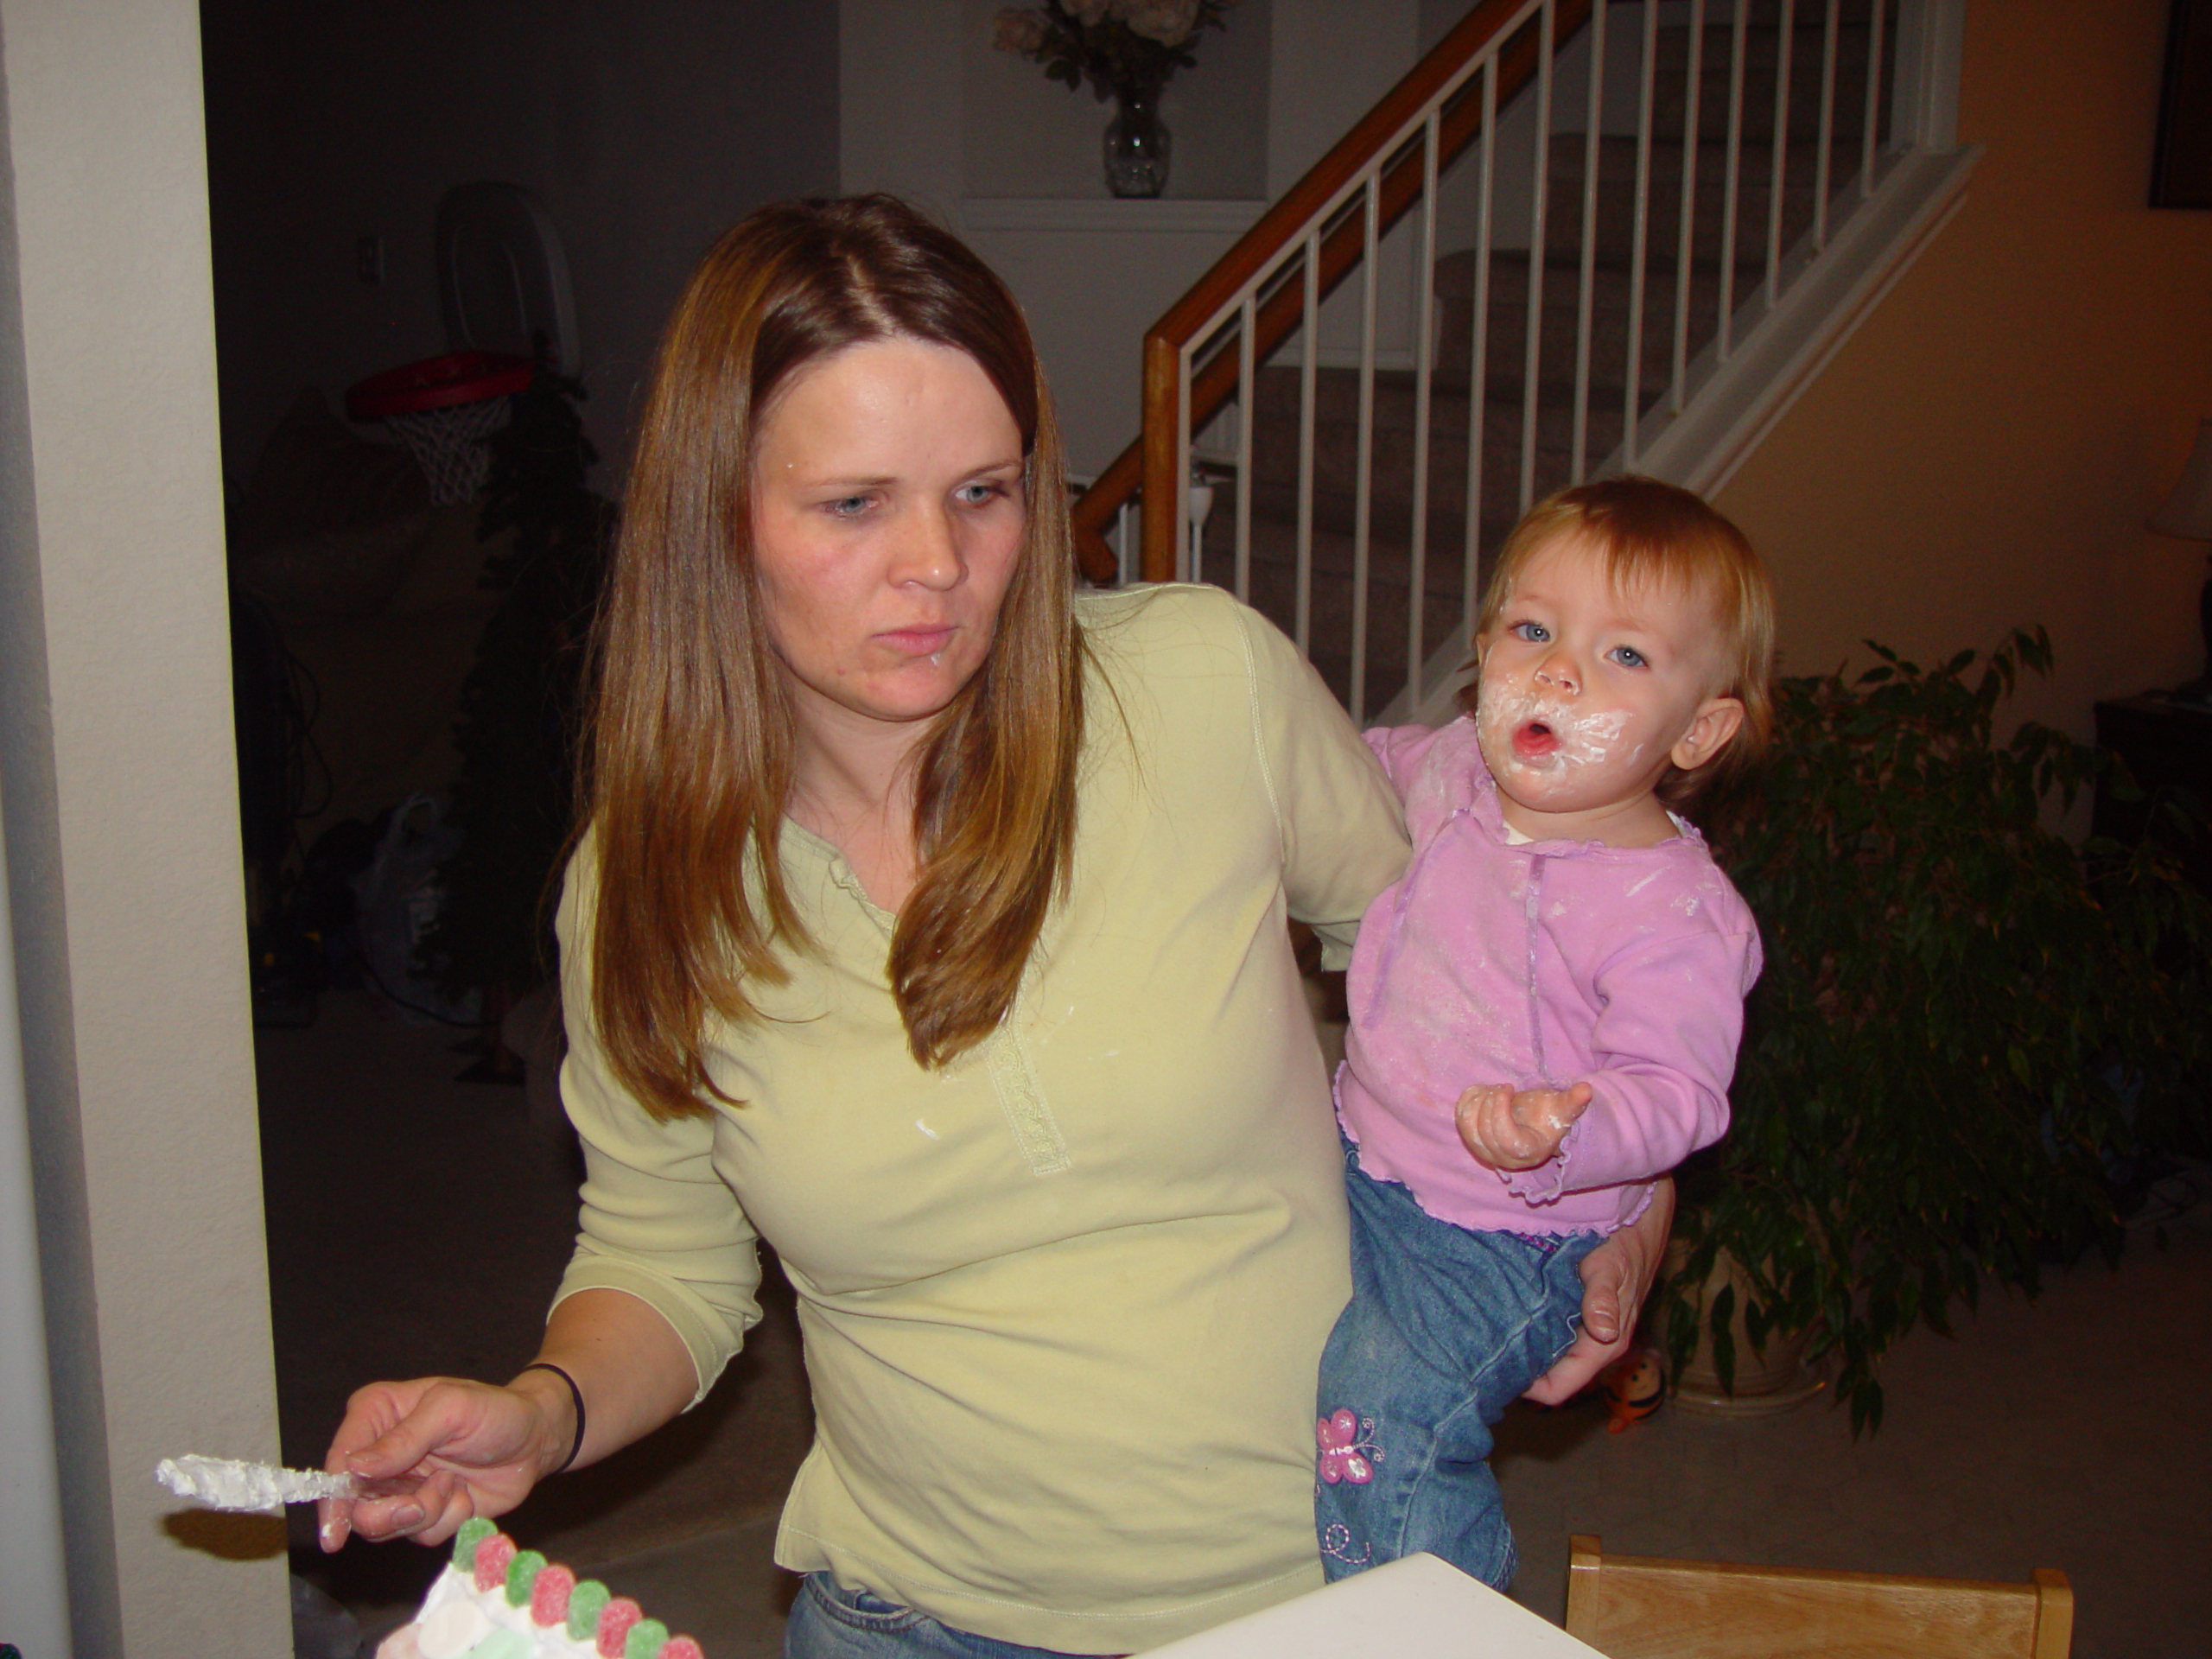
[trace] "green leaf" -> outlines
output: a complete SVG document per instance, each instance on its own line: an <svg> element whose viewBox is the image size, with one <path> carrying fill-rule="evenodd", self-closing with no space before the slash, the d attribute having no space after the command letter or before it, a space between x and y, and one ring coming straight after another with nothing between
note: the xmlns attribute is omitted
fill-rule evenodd
<svg viewBox="0 0 2212 1659"><path fill-rule="evenodd" d="M2154 1132L2186 1145L2212 1135L2212 902L2183 881L2173 849L2208 833L2202 804L2152 804L2152 836L2139 848L2096 838L2077 849L2049 827L2082 786L2127 797L2125 774L2062 731L2024 721L2000 744L1993 736L2020 671L2050 672L2050 637L2039 628L2016 630L1985 657L1954 652L1928 671L1870 641L1875 668L1785 680L1776 687L1777 740L1770 763L1699 804L1700 823L1760 922L1767 966L1747 1003L1727 1140L1682 1174L1682 1230L1756 1265L1745 1332L1816 1328L1859 1433L1879 1428L1883 1355L1918 1323L1942 1330L1986 1281L2032 1288L2044 1248L2108 1241L2113 1231L2101 1160ZM2126 1057L2127 1090L2105 1077L2113 1055Z"/></svg>

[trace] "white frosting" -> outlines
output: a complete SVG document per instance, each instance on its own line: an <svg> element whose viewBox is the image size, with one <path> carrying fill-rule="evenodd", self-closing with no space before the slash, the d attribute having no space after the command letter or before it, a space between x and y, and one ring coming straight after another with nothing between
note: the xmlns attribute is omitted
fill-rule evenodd
<svg viewBox="0 0 2212 1659"><path fill-rule="evenodd" d="M492 1632L493 1626L482 1610L469 1601L457 1600L448 1603L421 1619L415 1636L425 1659L460 1659Z"/></svg>
<svg viewBox="0 0 2212 1659"><path fill-rule="evenodd" d="M1484 756L1494 772L1512 767L1535 772L1567 772L1609 760L1630 719L1626 710L1581 711L1560 696L1536 690L1510 689L1493 681L1484 683L1479 691L1477 718ZM1512 746L1513 733L1529 721L1540 721L1550 728L1560 745L1548 754L1533 757L1521 755Z"/></svg>
<svg viewBox="0 0 2212 1659"><path fill-rule="evenodd" d="M468 1626L477 1632L459 1651L463 1654L497 1628L512 1630L529 1641L533 1659L598 1659L594 1640L575 1642L567 1637L564 1620L549 1627L537 1627L531 1618L527 1602L518 1608L506 1602L503 1585L484 1592L475 1589L473 1576L448 1564L431 1586L419 1610L414 1630L426 1659L435 1659L428 1631L431 1620L455 1605L466 1605L474 1612L477 1622Z"/></svg>
<svg viewBox="0 0 2212 1659"><path fill-rule="evenodd" d="M403 1628L416 1645L420 1659L475 1659L475 1655L518 1655L526 1649L530 1659L600 1659L593 1636L576 1642L567 1636L564 1619L549 1627L537 1627L531 1618L528 1601L518 1607L506 1602L503 1582L485 1592L476 1589L473 1575L448 1563L427 1592L414 1622ZM416 1659L403 1648L396 1651L395 1659Z"/></svg>
<svg viewBox="0 0 2212 1659"><path fill-rule="evenodd" d="M455 1567L449 1562L433 1582L418 1611L418 1621L424 1619L448 1605L468 1599L474 1596L473 1579Z"/></svg>
<svg viewBox="0 0 2212 1659"><path fill-rule="evenodd" d="M288 1469L249 1461L214 1459L194 1454L159 1462L155 1471L157 1479L174 1493L224 1510L268 1510L289 1503L357 1496L358 1489L354 1476Z"/></svg>
<svg viewBox="0 0 2212 1659"><path fill-rule="evenodd" d="M564 1624L537 1631L534 1637L533 1659L598 1659L595 1640L589 1638L578 1642L567 1637Z"/></svg>

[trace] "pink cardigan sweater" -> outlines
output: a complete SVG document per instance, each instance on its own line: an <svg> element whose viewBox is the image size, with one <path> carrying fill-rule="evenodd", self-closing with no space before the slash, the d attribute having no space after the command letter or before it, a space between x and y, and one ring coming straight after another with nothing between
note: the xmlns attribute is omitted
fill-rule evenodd
<svg viewBox="0 0 2212 1659"><path fill-rule="evenodd" d="M1340 1121L1369 1176L1407 1185L1427 1213L1471 1229L1535 1233L1610 1232L1634 1219L1649 1202L1652 1180L1725 1132L1743 1001L1762 964L1756 922L1693 828L1656 847L1628 849L1569 840L1511 843L1470 720L1438 729L1408 726L1366 734L1402 801L1414 852L1404 875L1364 912L1349 973L1350 1033L1335 1091ZM1580 1080L1593 1085L1594 1100L1548 1162L1511 1175L1478 1165L1457 1137L1452 1108L1463 1090L1478 1084L1560 1087Z"/></svg>

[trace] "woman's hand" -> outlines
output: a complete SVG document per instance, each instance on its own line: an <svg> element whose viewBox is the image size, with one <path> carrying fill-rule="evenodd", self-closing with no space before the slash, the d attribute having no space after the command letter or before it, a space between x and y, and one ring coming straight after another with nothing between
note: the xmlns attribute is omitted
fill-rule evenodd
<svg viewBox="0 0 2212 1659"><path fill-rule="evenodd" d="M377 1542L404 1535L427 1546L443 1543L472 1516L497 1516L518 1504L543 1475L561 1464L573 1442L573 1411L566 1386L550 1371L527 1371L505 1388L461 1379L436 1377L370 1384L353 1394L323 1466L399 1489L393 1494L322 1501L320 1505L320 1547L335 1552L353 1532Z"/></svg>
<svg viewBox="0 0 2212 1659"><path fill-rule="evenodd" d="M378 1483L359 1498L322 1502L319 1539L325 1552L336 1551L352 1532L377 1541L405 1535L428 1546L443 1543L472 1516L494 1517L515 1508L547 1472L595 1462L674 1417L694 1397L698 1380L694 1363L674 1329L649 1304L624 1292L591 1288L567 1296L552 1310L538 1359L504 1387L442 1376L372 1384L354 1393L323 1466ZM575 1380L575 1395L560 1374L542 1365L555 1364ZM588 1405L588 1430L576 1419L579 1402Z"/></svg>
<svg viewBox="0 0 2212 1659"><path fill-rule="evenodd" d="M1675 1205L1675 1188L1670 1178L1660 1179L1651 1202L1637 1221L1611 1235L1580 1265L1584 1290L1581 1332L1566 1354L1526 1391L1526 1397L1547 1405L1560 1405L1578 1393L1628 1348L1643 1304L1656 1277L1670 1230Z"/></svg>

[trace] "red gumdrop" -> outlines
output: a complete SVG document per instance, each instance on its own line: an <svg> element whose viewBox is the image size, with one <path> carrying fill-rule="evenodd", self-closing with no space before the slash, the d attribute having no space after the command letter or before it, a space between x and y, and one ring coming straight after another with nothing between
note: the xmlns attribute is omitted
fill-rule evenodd
<svg viewBox="0 0 2212 1659"><path fill-rule="evenodd" d="M516 1541L503 1533L495 1533L479 1543L474 1563L473 1580L475 1589L480 1592L487 1592L505 1586L509 1565L517 1553Z"/></svg>
<svg viewBox="0 0 2212 1659"><path fill-rule="evenodd" d="M703 1652L698 1642L688 1635L677 1635L670 1638L661 1649L658 1659L704 1659Z"/></svg>
<svg viewBox="0 0 2212 1659"><path fill-rule="evenodd" d="M622 1659L628 1632L644 1616L640 1605L630 1598L618 1597L610 1599L601 1611L596 1632L596 1651L601 1659Z"/></svg>
<svg viewBox="0 0 2212 1659"><path fill-rule="evenodd" d="M540 1572L533 1584L531 1605L531 1615L533 1624L542 1628L563 1624L567 1617L569 1597L575 1582L574 1573L564 1565L550 1565Z"/></svg>

